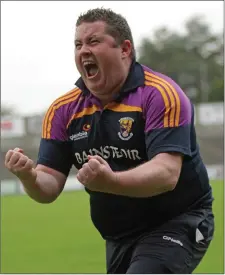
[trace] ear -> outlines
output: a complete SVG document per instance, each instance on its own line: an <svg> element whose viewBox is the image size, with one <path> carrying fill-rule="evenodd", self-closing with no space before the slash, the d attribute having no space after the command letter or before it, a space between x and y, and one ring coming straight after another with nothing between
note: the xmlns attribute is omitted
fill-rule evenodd
<svg viewBox="0 0 225 275"><path fill-rule="evenodd" d="M122 59L124 59L130 56L132 51L132 44L130 40L124 40L122 44L121 43L121 47L122 53L121 51L122 57Z"/></svg>

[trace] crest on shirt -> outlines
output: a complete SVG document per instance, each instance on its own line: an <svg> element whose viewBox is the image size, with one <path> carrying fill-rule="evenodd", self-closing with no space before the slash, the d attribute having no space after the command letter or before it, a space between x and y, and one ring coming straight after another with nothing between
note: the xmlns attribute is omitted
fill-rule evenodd
<svg viewBox="0 0 225 275"><path fill-rule="evenodd" d="M90 124L84 124L83 127L83 131L88 132L91 128Z"/></svg>
<svg viewBox="0 0 225 275"><path fill-rule="evenodd" d="M131 132L134 120L132 118L128 117L124 117L119 120L120 128L120 132L118 132L118 137L119 135L120 139L125 140L129 140L133 135L133 133Z"/></svg>

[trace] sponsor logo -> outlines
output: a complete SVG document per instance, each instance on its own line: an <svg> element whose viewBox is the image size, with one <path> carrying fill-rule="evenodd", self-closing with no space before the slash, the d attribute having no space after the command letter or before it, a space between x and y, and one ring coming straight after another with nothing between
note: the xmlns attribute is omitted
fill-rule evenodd
<svg viewBox="0 0 225 275"><path fill-rule="evenodd" d="M74 141L86 138L88 137L88 133L85 131L81 131L83 132L80 132L76 134L74 134L69 137L70 139L70 140Z"/></svg>
<svg viewBox="0 0 225 275"><path fill-rule="evenodd" d="M196 231L196 242L198 243L202 243L202 242L204 239L204 237L200 230L197 228Z"/></svg>
<svg viewBox="0 0 225 275"><path fill-rule="evenodd" d="M76 134L74 134L69 137L70 139L70 140L74 141L86 138L88 137L88 132L91 128L90 124L84 124L82 130L84 130Z"/></svg>
<svg viewBox="0 0 225 275"><path fill-rule="evenodd" d="M125 140L129 140L133 135L133 133L131 131L134 120L132 118L128 117L124 117L119 120L120 128L120 132L118 132L118 137L119 135L120 139Z"/></svg>
<svg viewBox="0 0 225 275"><path fill-rule="evenodd" d="M183 246L183 243L179 240L174 239L168 236L163 236L163 239L166 240L171 241L171 242L179 244L181 246Z"/></svg>
<svg viewBox="0 0 225 275"><path fill-rule="evenodd" d="M108 146L103 147L97 148L99 149L93 148L87 151L84 151L80 153L75 153L75 156L78 163L81 164L85 163L88 159L88 155L98 155L105 159L106 160L110 158L117 159L122 158L134 160L141 160L141 158L139 154L139 151L135 149L123 149L112 146Z"/></svg>

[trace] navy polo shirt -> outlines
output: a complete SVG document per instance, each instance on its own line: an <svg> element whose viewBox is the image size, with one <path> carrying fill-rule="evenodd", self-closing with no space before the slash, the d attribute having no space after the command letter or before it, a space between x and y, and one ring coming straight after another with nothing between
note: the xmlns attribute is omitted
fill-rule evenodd
<svg viewBox="0 0 225 275"><path fill-rule="evenodd" d="M88 155L99 155L108 162L113 171L125 171L133 168L151 159L156 155L163 152L180 152L184 157L181 173L178 184L174 190L154 197L144 198L136 198L90 191L86 189L90 196L90 210L93 223L104 239L117 239L146 230L150 230L172 218L191 209L202 207L211 207L212 201L211 190L207 173L199 152L194 125L194 110L192 104L182 90L172 79L136 62L133 62L127 79L119 94L107 105L103 107L98 99L90 93L81 78L77 81L74 89L55 100L49 108L44 118L42 135L37 163L47 166L68 175L73 164L79 170L87 160Z"/></svg>

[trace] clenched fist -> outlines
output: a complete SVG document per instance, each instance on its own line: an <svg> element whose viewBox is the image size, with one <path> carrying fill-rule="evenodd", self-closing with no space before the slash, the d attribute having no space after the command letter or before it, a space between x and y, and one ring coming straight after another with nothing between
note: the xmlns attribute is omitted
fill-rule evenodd
<svg viewBox="0 0 225 275"><path fill-rule="evenodd" d="M108 164L104 159L97 155L95 156L88 156L88 162L84 164L82 168L78 171L77 178L84 186L93 191L96 191L109 193L113 193L117 192L118 188L119 188L115 172L113 172Z"/></svg>
<svg viewBox="0 0 225 275"><path fill-rule="evenodd" d="M10 150L6 153L5 160L5 165L7 169L18 177L19 179L24 180L29 179L33 177L35 178L36 176L36 172L33 168L34 164L32 160L27 157L27 156L23 154L23 150L18 148L13 149L15 150Z"/></svg>

